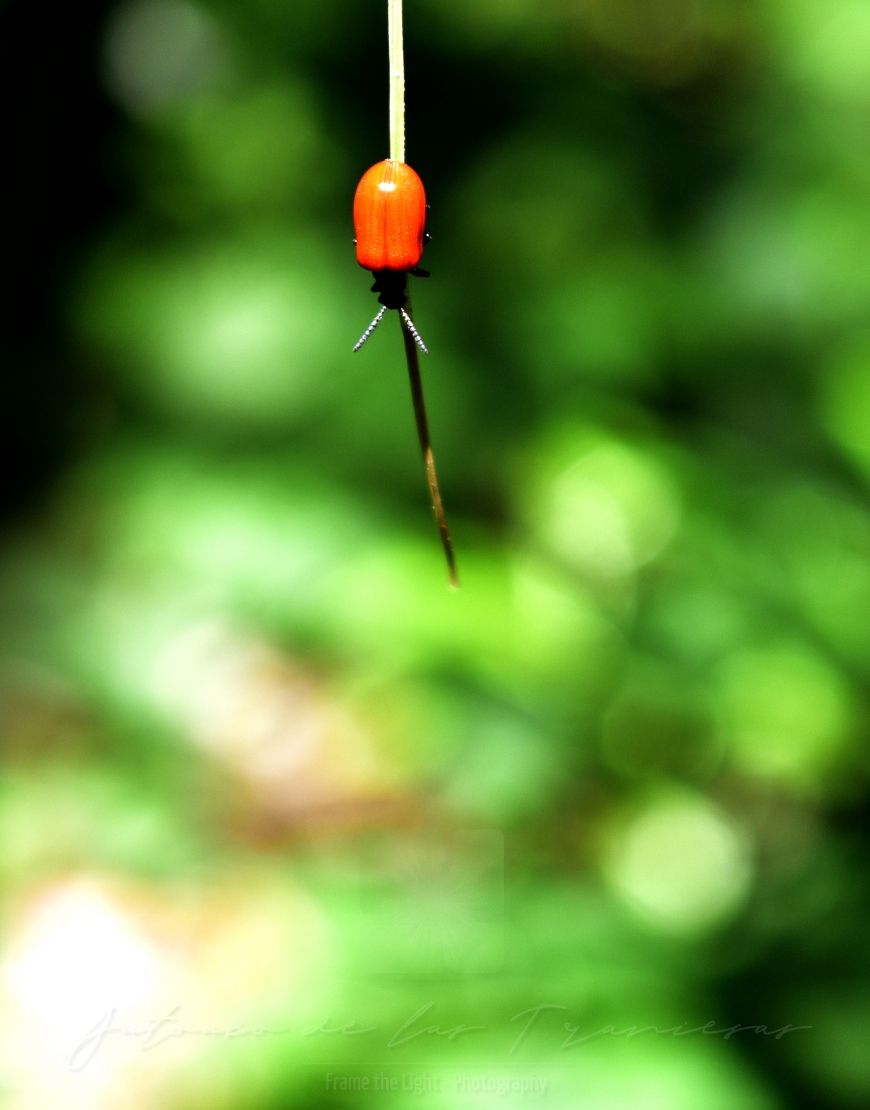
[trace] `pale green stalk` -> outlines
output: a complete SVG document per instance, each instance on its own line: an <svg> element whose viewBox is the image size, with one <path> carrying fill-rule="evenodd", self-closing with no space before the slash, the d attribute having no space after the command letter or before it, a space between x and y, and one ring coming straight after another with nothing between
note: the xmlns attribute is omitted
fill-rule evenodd
<svg viewBox="0 0 870 1110"><path fill-rule="evenodd" d="M389 74L390 160L405 162L405 88L403 38L402 0L388 0Z"/></svg>

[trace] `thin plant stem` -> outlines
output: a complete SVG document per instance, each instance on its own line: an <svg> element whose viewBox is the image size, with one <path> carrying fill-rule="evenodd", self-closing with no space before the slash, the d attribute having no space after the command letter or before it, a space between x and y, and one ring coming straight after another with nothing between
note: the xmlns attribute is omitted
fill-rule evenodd
<svg viewBox="0 0 870 1110"><path fill-rule="evenodd" d="M413 407L421 450L435 516L448 567L450 586L455 589L459 584L453 547L440 493L430 437L419 365L418 348L405 320L400 312L399 317L407 360ZM406 311L412 319L410 298L406 305Z"/></svg>
<svg viewBox="0 0 870 1110"><path fill-rule="evenodd" d="M413 331L411 302L408 296L405 312L398 313L405 349L416 425L434 512L447 563L451 588L458 588L458 578L453 547L440 493L430 437L419 365L418 350ZM403 39L402 0L388 0L390 160L401 162L405 161L405 85Z"/></svg>
<svg viewBox="0 0 870 1110"><path fill-rule="evenodd" d="M403 15L402 0L388 0L389 74L389 115L390 137L390 159L399 162L405 162L405 80L403 42Z"/></svg>

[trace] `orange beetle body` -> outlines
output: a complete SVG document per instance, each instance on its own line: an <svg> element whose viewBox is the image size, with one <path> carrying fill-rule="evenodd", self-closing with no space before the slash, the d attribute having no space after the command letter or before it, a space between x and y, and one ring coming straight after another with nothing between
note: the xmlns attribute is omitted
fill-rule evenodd
<svg viewBox="0 0 870 1110"><path fill-rule="evenodd" d="M356 235L356 253L359 265L377 274L384 271L404 274L416 268L423 253L426 206L425 191L421 179L411 167L401 162L386 160L371 167L359 182L354 199L353 213Z"/></svg>
<svg viewBox="0 0 870 1110"><path fill-rule="evenodd" d="M361 266L371 271L375 280L371 290L379 294L378 301L383 306L353 350L357 351L365 344L381 320L386 309L399 310L410 335L424 353L428 353L405 308L408 303L407 276L428 277L428 272L417 267L429 236L424 231L427 207L425 192L421 179L413 169L405 163L389 159L372 166L363 176L355 193L353 211L357 260Z"/></svg>

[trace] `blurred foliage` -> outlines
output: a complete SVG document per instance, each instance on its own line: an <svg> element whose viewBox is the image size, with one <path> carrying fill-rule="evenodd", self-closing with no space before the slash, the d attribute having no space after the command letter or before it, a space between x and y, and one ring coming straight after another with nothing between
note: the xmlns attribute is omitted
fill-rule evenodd
<svg viewBox="0 0 870 1110"><path fill-rule="evenodd" d="M413 284L435 445L463 588L449 593L419 462L398 331L388 319L358 356L349 354L374 305L351 248L350 198L358 176L386 152L385 7L352 0L128 0L107 12L99 43L101 80L122 113L105 154L126 201L85 243L57 290L58 319L88 413L75 449L4 533L0 571L0 874L3 904L0 1074L15 1108L271 1107L371 1103L452 1105L496 1097L462 1089L346 1094L323 1083L326 1072L367 1075L379 1060L508 1075L522 1012L548 1002L521 1048L532 1072L553 1075L549 1098L593 1110L859 1107L868 1103L868 699L870 683L870 7L849 0L407 0L408 154L430 197L429 282ZM107 1012L138 1028L179 1006L189 1027L249 1027L250 1036L180 1035L143 1056L117 1038L81 1069L74 1050ZM386 1037L417 1011L418 1025L483 1027L453 1040L427 1036L386 1053ZM612 1035L646 1027L697 1033Z"/></svg>

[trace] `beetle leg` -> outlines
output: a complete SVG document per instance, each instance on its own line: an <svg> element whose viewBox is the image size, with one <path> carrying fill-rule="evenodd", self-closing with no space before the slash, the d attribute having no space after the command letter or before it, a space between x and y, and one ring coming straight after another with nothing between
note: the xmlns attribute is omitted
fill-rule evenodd
<svg viewBox="0 0 870 1110"><path fill-rule="evenodd" d="M354 347L352 353L356 352L364 345L380 322L387 308L382 307Z"/></svg>
<svg viewBox="0 0 870 1110"><path fill-rule="evenodd" d="M424 354L429 354L428 350L416 329L407 312L402 307L399 311L409 331L417 345Z"/></svg>

